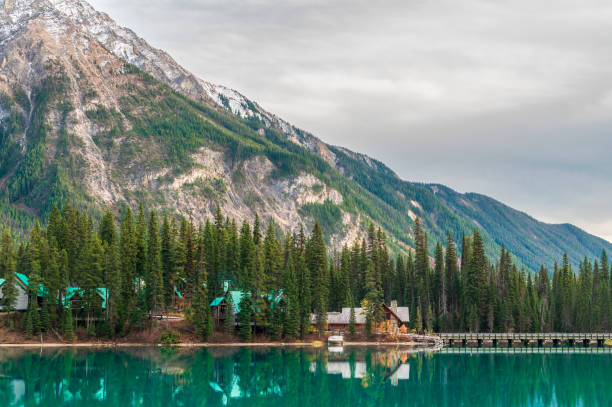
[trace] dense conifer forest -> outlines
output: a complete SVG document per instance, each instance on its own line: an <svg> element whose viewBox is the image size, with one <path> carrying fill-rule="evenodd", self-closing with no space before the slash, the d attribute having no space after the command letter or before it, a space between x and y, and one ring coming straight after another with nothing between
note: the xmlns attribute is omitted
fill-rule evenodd
<svg viewBox="0 0 612 407"><path fill-rule="evenodd" d="M99 223L85 212L75 209L67 201L62 209L52 208L46 230L36 224L25 241L16 241L8 227L4 229L0 243L0 272L3 310L9 313L6 321L10 328L23 330L28 337L44 332L57 332L70 341L78 324L92 337L117 337L151 326L155 317L174 311L180 298L187 319L200 339L207 340L216 328L249 340L256 331L273 339L302 337L312 330L310 316L314 312L317 330L325 330L326 312L348 307L363 307L367 319L366 330L382 318L382 304L396 299L401 306L410 306L411 328L419 332L461 331L488 332L604 331L611 329L612 293L610 265L605 250L595 262L585 258L575 271L566 256L550 268L543 265L538 274L530 274L514 265L510 252L502 248L498 259L487 259L481 234L477 229L457 245L449 235L445 247L437 242L433 259L429 256L428 235L417 218L414 230L415 249L394 258L388 249L384 232L371 223L366 237L338 250L327 247L318 222L307 235L303 227L293 234L282 234L274 224L262 225L257 215L252 224L229 219L217 209L215 217L204 224L195 225L188 219L127 209L117 226L113 212L107 211ZM224 296L228 283L230 289L242 292L237 316L225 320L223 326L214 327L210 304L213 299ZM18 292L17 273L27 276L29 303L26 312L14 313ZM80 294L80 318L76 318L65 300L77 287ZM268 293L282 293L281 305L274 307Z"/></svg>

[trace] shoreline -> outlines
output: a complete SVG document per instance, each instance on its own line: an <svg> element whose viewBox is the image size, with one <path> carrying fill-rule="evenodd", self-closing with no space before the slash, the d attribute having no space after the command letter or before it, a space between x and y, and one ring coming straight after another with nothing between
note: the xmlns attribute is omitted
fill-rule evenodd
<svg viewBox="0 0 612 407"><path fill-rule="evenodd" d="M240 342L218 343L202 343L196 342L172 344L169 345L156 343L134 343L96 342L66 343L56 342L49 342L47 343L0 343L0 348L57 348L61 347L84 348L119 348L142 347L177 347L181 348L204 347L303 347L322 348L326 346L325 343L321 344L316 344L312 342L248 342L244 343ZM425 347L424 344L415 342L369 342L361 341L359 342L344 342L342 346L395 346L419 348Z"/></svg>

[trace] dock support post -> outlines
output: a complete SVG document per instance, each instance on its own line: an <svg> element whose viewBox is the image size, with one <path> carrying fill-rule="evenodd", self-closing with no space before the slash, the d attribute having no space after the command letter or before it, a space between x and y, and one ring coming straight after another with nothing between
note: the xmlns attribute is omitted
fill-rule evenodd
<svg viewBox="0 0 612 407"><path fill-rule="evenodd" d="M465 347L467 346L467 339L462 339L462 346Z"/></svg>

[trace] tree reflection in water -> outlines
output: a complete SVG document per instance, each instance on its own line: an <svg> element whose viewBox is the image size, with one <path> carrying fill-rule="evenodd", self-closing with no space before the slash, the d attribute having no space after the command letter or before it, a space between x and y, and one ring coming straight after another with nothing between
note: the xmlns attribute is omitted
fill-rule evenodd
<svg viewBox="0 0 612 407"><path fill-rule="evenodd" d="M476 405L481 406L609 406L612 402L612 374L609 368L612 357L611 353L551 354L495 354L485 353L463 354L413 353L404 350L375 348L346 348L342 353L329 353L326 349L252 348L167 349L147 348L96 350L72 349L50 350L0 349L0 406L261 406L396 406L403 405L438 406Z"/></svg>

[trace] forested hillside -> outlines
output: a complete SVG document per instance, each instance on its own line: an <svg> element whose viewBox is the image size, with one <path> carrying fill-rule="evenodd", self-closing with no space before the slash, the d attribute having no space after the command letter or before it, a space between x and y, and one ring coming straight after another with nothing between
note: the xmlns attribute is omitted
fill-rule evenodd
<svg viewBox="0 0 612 407"><path fill-rule="evenodd" d="M184 301L184 313L197 336L206 341L213 332L210 301L233 289L242 293L237 317L217 329L249 341L254 329L274 339L304 337L310 330L312 312L316 317L316 326L321 332L326 326L326 312L360 305L366 312L366 335L383 319L382 304L395 300L411 309L411 328L418 332L447 331L496 332L607 331L611 328L612 292L610 265L605 250L595 263L584 259L576 276L566 256L551 271L543 268L535 278L518 269L504 248L494 260L486 257L482 237L478 231L462 240L460 261L455 243L449 235L445 251L440 243L436 244L434 265L430 265L427 238L417 218L414 231L417 250L394 258L389 252L384 231L370 223L366 239L356 241L330 256L318 222L309 236L302 229L292 234L278 234L271 222L265 229L256 216L254 224L225 217L218 207L214 217L199 225L182 217L171 217L140 209L136 216L128 209L117 228L112 212L106 211L99 224L66 202L62 211L52 207L47 229L36 224L25 244L16 245L8 228L4 231L0 245L0 272L3 310L12 311L16 304L18 273L27 277L29 304L26 312L8 314L9 325L30 337L41 332L59 331L68 340L73 339L75 327L85 328L89 337L113 337L148 327L153 323L151 317L176 310L177 295ZM82 294L77 308L65 305L65 298L76 290ZM77 321L72 312L78 312L80 317Z"/></svg>

